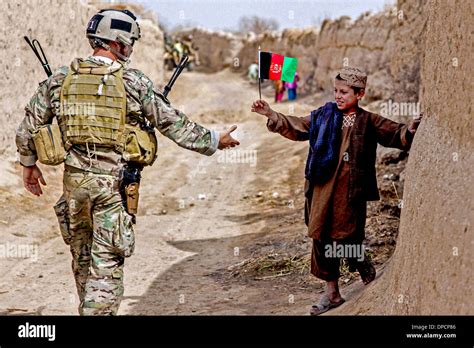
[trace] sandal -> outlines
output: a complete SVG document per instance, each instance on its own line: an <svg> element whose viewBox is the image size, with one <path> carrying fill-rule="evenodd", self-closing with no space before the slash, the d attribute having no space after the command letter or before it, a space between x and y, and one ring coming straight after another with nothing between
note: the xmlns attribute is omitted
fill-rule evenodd
<svg viewBox="0 0 474 348"><path fill-rule="evenodd" d="M310 311L310 315L313 316L319 315L339 306L343 304L346 301L342 298L336 302L331 302L327 296L326 295L321 298L321 299L320 303L313 305Z"/></svg>

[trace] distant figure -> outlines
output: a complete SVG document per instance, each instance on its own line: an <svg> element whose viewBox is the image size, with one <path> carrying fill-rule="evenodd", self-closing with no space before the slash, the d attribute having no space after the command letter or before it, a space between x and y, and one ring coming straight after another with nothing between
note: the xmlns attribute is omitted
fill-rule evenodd
<svg viewBox="0 0 474 348"><path fill-rule="evenodd" d="M258 77L258 66L257 62L254 61L253 63L249 65L248 69L248 73L247 77L251 83L257 81Z"/></svg>
<svg viewBox="0 0 474 348"><path fill-rule="evenodd" d="M282 101L285 90L285 85L283 81L279 80L275 80L275 85L274 83L275 89L275 102L277 103Z"/></svg>
<svg viewBox="0 0 474 348"><path fill-rule="evenodd" d="M297 97L297 83L299 80L299 76L298 72L295 72L295 74L293 82L289 83L290 82L285 82L285 86L288 90L288 100L290 100L291 101L296 99Z"/></svg>
<svg viewBox="0 0 474 348"><path fill-rule="evenodd" d="M184 51L184 46L181 40L180 39L176 39L176 41L173 46L173 58L176 66L178 65L183 55Z"/></svg>
<svg viewBox="0 0 474 348"><path fill-rule="evenodd" d="M187 55L188 55L189 59L188 68L192 68L193 63L196 66L200 65L199 56L199 49L194 43L192 34L189 34L182 39L183 53Z"/></svg>

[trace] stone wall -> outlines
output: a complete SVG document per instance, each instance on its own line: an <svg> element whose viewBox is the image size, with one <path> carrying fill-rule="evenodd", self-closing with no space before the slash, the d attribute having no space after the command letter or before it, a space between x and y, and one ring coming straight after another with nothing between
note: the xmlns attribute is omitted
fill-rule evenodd
<svg viewBox="0 0 474 348"><path fill-rule="evenodd" d="M366 102L392 98L394 83L391 70L392 66L391 61L395 48L396 38L394 28L398 27L398 14L395 10L376 14L364 14L354 21L347 17L342 17L334 21L327 20L323 22L321 28L287 29L280 32L266 32L257 36L250 33L244 37L230 34L217 33L206 30L196 29L192 31L195 43L200 49L200 55L205 71L218 71L227 66L240 73L245 73L248 66L257 59L259 45L263 51L269 51L299 58L299 71L302 78L302 91L307 92L323 91L330 92L332 89L335 72L345 64L358 66L366 70L369 74ZM404 62L393 65L399 77L404 77L402 69Z"/></svg>
<svg viewBox="0 0 474 348"><path fill-rule="evenodd" d="M184 37L192 34L194 45L199 48L200 65L197 69L200 71L209 72L216 72L234 66L234 60L236 53L243 46L243 40L239 37L230 33L213 31L201 28L195 28L187 30L183 30L177 36Z"/></svg>

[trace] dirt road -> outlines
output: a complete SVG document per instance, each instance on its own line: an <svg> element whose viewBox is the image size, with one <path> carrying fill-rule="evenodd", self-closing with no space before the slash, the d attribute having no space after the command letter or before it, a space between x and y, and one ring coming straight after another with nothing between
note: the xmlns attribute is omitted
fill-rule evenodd
<svg viewBox="0 0 474 348"><path fill-rule="evenodd" d="M294 195L286 184L290 179L302 186L301 158L306 144L291 144L266 130L264 118L249 112L250 104L258 94L255 84L251 86L237 75L224 71L216 74L184 73L170 95L171 101L194 120L217 130L223 130L235 123L238 127L235 135L243 144L237 150L217 153L211 157L205 157L182 149L160 135L159 158L154 166L145 170L141 187L140 208L136 230L137 243L134 255L125 262L125 296L119 314L234 314L307 313L308 302L271 280L250 282L242 281L230 282L222 280L219 272L243 261L260 233L265 229L266 219L280 218L273 213L284 211L298 217L290 223L304 234L301 206L295 206ZM1 171L9 174L2 177L0 205L4 213L0 226L3 241L10 251L0 259L0 312L6 314L76 314L77 297L71 271L69 250L60 237L52 207L61 192L61 168L44 168L48 185L42 198L36 198L23 191L20 180L20 168L5 168ZM278 106L282 112L304 114L311 110L310 105L285 103ZM281 166L282 156L287 157L287 164ZM252 204L255 197L261 202L270 204Z"/></svg>
<svg viewBox="0 0 474 348"><path fill-rule="evenodd" d="M125 296L118 314L143 315L176 314L307 314L311 304L319 300L324 284L309 274L309 253L311 246L303 220L303 168L307 150L307 143L291 142L267 131L265 117L250 112L250 105L258 95L257 87L228 71L212 74L184 73L169 97L173 104L188 114L190 118L210 128L222 131L235 124L239 127L234 133L242 145L234 150L219 151L210 158L182 149L163 136L159 135L159 156L157 162L143 173L134 255L125 261ZM62 192L62 168L43 167L48 186L44 188L45 194L38 199L22 189L20 165L14 167L3 161L0 180L0 208L4 213L0 219L1 242L0 247L0 314L76 314L78 302L70 264L70 252L60 236L52 207ZM376 250L375 262L380 274L386 261L393 252L398 228L398 200L403 184L382 179L383 173L402 174L405 158L395 153L378 163L382 202L369 205L366 229L368 245ZM305 115L324 100L317 96L307 96L294 103L285 102L272 107L286 114ZM364 288L356 274L351 274L343 270L341 282L343 296L349 300ZM267 100L272 101L271 87L263 93Z"/></svg>

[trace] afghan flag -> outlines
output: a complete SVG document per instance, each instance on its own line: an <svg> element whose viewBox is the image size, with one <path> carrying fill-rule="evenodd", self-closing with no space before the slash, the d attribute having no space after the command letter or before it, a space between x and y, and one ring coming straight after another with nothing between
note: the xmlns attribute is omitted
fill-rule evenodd
<svg viewBox="0 0 474 348"><path fill-rule="evenodd" d="M280 80L292 83L294 79L297 67L298 62L298 58L287 57L273 53L269 52L259 52L259 78L261 79Z"/></svg>

